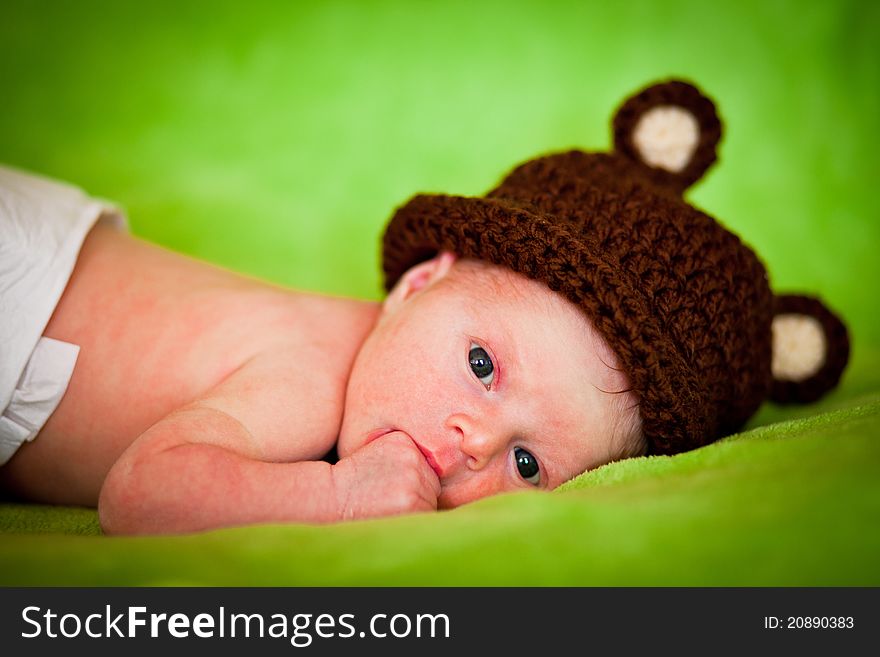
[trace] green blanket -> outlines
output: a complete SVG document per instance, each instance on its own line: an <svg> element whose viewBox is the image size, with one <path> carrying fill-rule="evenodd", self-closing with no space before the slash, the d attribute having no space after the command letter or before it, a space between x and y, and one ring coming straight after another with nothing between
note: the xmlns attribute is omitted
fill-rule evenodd
<svg viewBox="0 0 880 657"><path fill-rule="evenodd" d="M378 238L393 208L418 191L482 194L516 163L543 152L573 147L602 150L609 146L609 118L619 100L649 81L674 75L692 79L717 100L725 128L719 163L687 197L745 238L765 260L775 290L818 294L850 324L852 360L839 388L816 405L798 407L765 406L741 433L689 454L628 460L587 473L553 493L519 493L486 499L454 511L321 527L299 525L246 527L178 537L112 538L101 536L94 510L0 503L0 585L348 584L411 585L880 585L880 321L876 313L880 204L874 179L880 166L876 119L880 114L880 12L876 3L743 2L723 8L704 2L563 3L253 2L245 8L213 3L76 3L63 6L6 1L0 28L0 161L65 179L125 206L134 233L177 250L280 284L332 294L379 299Z"/></svg>

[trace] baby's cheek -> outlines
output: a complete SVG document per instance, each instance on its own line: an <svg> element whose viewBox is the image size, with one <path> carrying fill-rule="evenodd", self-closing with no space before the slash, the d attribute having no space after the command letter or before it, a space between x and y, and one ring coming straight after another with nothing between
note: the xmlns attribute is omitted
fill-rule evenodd
<svg viewBox="0 0 880 657"><path fill-rule="evenodd" d="M442 485L441 494L438 500L438 508L443 509L454 508L504 491L505 489L500 479L496 475L488 476L482 472L473 473L465 480L451 482Z"/></svg>
<svg viewBox="0 0 880 657"><path fill-rule="evenodd" d="M444 372L427 369L418 379L413 380L398 388L398 396L393 403L394 415L402 428L408 430L413 436L421 436L437 449L445 445L458 450L458 437L453 435L448 423L450 416L468 409L462 401L467 399L468 390L459 385Z"/></svg>

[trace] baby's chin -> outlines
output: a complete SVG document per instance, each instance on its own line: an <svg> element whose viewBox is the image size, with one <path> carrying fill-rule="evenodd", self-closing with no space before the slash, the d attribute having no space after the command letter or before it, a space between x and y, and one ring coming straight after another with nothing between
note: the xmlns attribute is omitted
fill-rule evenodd
<svg viewBox="0 0 880 657"><path fill-rule="evenodd" d="M471 492L458 490L454 485L444 485L441 491L441 495L438 499L438 510L444 510L453 509L491 495L491 493L482 494Z"/></svg>

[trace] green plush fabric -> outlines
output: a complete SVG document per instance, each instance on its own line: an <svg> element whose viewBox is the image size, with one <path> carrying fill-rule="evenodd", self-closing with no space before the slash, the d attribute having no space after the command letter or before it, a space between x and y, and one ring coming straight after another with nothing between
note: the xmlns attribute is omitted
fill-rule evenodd
<svg viewBox="0 0 880 657"><path fill-rule="evenodd" d="M94 510L0 503L0 585L226 584L533 585L880 585L880 326L876 298L880 205L874 180L880 165L876 120L880 113L880 6L871 2L742 2L723 7L699 1L641 2L355 2L150 3L149 7L116 2L40 3L5 1L0 29L0 161L74 182L127 208L133 232L163 245L276 283L331 294L380 299L378 237L393 208L417 191L482 194L516 163L540 153L567 148L607 149L612 111L627 94L654 80L671 76L690 78L717 100L725 128L719 163L687 197L743 236L765 260L775 290L817 293L849 322L853 344L851 364L839 388L815 406L764 406L743 432L689 454L628 460L587 473L552 494L523 493L487 499L454 511L321 527L293 525L238 528L181 537L115 538L102 537Z"/></svg>
<svg viewBox="0 0 880 657"><path fill-rule="evenodd" d="M30 533L4 536L0 545L0 580L3 584L142 585L639 585L696 586L880 585L880 530L880 486L876 483L880 458L880 400L876 395L839 410L755 429L685 455L626 460L589 472L553 493L526 492L488 498L454 511L321 527L295 525L239 528L181 537L119 538ZM18 520L8 529L51 531L97 533L94 512L69 514L37 506L27 514L14 507Z"/></svg>

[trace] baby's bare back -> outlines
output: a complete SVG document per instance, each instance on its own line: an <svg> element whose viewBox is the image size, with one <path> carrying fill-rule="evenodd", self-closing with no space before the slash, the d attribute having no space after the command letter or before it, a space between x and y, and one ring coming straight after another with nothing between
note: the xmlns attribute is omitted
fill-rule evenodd
<svg viewBox="0 0 880 657"><path fill-rule="evenodd" d="M23 498L53 503L95 505L107 472L137 437L176 410L218 393L226 406L239 409L236 418L245 418L252 444L227 446L272 461L317 460L334 446L341 419L346 383L353 359L376 319L378 304L291 291L256 281L170 252L99 224L86 239L71 280L44 334L80 346L80 354L67 391L58 408L32 443L25 444L0 472L2 486Z"/></svg>

